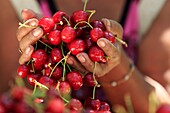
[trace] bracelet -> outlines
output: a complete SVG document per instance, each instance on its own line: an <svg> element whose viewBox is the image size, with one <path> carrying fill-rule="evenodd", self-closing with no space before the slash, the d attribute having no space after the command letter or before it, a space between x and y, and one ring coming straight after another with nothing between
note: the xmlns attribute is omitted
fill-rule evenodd
<svg viewBox="0 0 170 113"><path fill-rule="evenodd" d="M133 70L134 72L135 67L133 63L130 64L130 69L126 75L121 79L117 81L112 81L111 84L112 87L115 87L129 80L132 75Z"/></svg>

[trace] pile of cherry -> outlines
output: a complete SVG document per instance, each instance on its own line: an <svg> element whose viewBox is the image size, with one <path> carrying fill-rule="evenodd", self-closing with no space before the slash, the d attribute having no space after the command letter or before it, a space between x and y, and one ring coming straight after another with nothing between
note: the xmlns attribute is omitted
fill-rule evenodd
<svg viewBox="0 0 170 113"><path fill-rule="evenodd" d="M94 73L88 73L84 75L73 68L66 62L69 55L74 56L81 52L86 52L89 56L92 61L97 62L106 63L106 58L105 54L102 49L97 46L97 39L105 37L113 43L115 42L115 36L111 33L106 30L105 26L102 21L96 20L90 20L91 16L94 14L95 10L89 10L85 11L83 10L79 10L74 12L69 17L65 12L61 11L57 11L52 17L42 17L39 21L38 27L40 27L43 29L44 33L43 37L34 45L35 49L31 57L30 61L18 67L18 75L23 78L26 78L27 80L34 88L33 94L37 92L37 89L45 89L47 93L49 90L53 90L58 93L57 99L51 100L51 104L55 104L48 107L47 104L45 111L48 112L62 113L67 112L67 111L76 113L88 112L88 111L96 113L110 113L110 107L108 103L103 98L102 94L98 93L100 89ZM58 103L59 96L63 102L63 106L65 103L65 108L61 109L61 110L57 107ZM49 94L42 98L47 98ZM28 25L24 27L29 27ZM96 96L99 94L101 96ZM48 101L50 104L50 99ZM60 110L59 112L56 110Z"/></svg>

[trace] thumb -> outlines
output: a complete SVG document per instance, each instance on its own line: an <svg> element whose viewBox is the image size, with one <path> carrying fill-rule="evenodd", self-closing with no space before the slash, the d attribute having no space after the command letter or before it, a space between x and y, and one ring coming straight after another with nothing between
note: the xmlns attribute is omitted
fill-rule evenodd
<svg viewBox="0 0 170 113"><path fill-rule="evenodd" d="M24 23L25 21L31 19L32 18L36 18L37 16L35 12L30 9L23 9L21 13L23 20Z"/></svg>

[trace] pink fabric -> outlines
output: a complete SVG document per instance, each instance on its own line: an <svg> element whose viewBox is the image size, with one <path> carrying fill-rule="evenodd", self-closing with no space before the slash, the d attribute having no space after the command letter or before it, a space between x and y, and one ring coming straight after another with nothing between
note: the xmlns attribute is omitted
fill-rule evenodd
<svg viewBox="0 0 170 113"><path fill-rule="evenodd" d="M126 42L128 43L128 47L126 47L124 48L127 53L134 61L135 63L136 59L136 46L138 35L138 30L139 26L138 19L138 0L132 0L132 3L130 5L127 17L125 22L124 31L124 37L123 37Z"/></svg>
<svg viewBox="0 0 170 113"><path fill-rule="evenodd" d="M40 7L42 12L44 16L47 16L52 17L52 13L51 12L48 4L46 0L40 0Z"/></svg>

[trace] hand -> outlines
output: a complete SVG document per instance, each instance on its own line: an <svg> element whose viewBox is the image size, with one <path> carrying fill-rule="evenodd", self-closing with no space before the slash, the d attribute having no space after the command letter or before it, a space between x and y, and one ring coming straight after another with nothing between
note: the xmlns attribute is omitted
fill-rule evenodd
<svg viewBox="0 0 170 113"><path fill-rule="evenodd" d="M22 26L18 28L17 34L17 38L19 42L19 48L21 49L22 53L19 59L19 63L22 64L23 64L28 61L29 61L34 50L34 47L32 45L36 43L43 35L43 30L40 28L36 26L38 26L38 22L37 15L33 11L28 9L24 9L21 14L22 14L23 20L25 25L31 26L33 27L24 27Z"/></svg>
<svg viewBox="0 0 170 113"><path fill-rule="evenodd" d="M111 42L104 38L102 38L97 41L98 46L103 50L108 57L107 62L103 64L104 63L96 63L96 67L95 74L98 76L96 77L101 77L103 76L113 69L118 65L119 65L121 58L121 44L117 42L113 45ZM93 72L94 70L95 63L94 62L90 60L87 53L86 53L83 52L76 55L77 58L80 62L85 68L86 70L83 71L83 69L84 68L80 68L80 64L72 58L67 60L68 63L74 67L79 69L79 70L81 69L81 72L85 72L90 71L88 72ZM123 31L121 25L114 21L112 20L104 19L101 21L103 21L108 31L110 31L112 33L117 35L117 37L122 38L122 33Z"/></svg>

